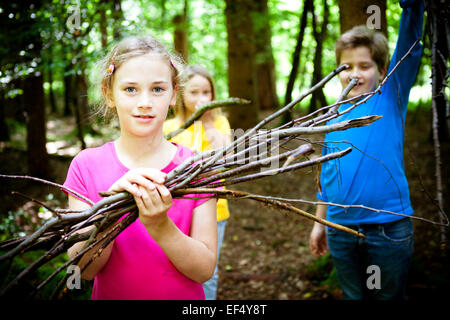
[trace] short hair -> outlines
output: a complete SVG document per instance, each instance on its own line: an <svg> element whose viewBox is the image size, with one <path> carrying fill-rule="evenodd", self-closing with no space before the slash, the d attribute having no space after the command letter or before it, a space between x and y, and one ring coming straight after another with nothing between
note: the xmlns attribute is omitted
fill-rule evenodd
<svg viewBox="0 0 450 320"><path fill-rule="evenodd" d="M379 70L382 70L387 67L389 56L388 40L383 33L368 28L364 25L358 25L342 34L336 43L335 47L336 61L339 66L340 64L341 55L343 50L356 48L357 47L363 46L368 48L373 59L377 65Z"/></svg>

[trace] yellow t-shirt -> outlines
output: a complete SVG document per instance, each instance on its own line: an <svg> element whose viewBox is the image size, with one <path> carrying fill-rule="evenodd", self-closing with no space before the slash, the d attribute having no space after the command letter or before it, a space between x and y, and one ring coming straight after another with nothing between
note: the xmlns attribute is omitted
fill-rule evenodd
<svg viewBox="0 0 450 320"><path fill-rule="evenodd" d="M195 151L200 152L213 149L212 148L207 138L205 129L201 121L196 121L187 129L175 136L170 141L186 146ZM217 204L217 221L228 219L230 215L228 207L228 203L226 199L218 199ZM230 134L230 126L226 117L219 115L214 121L214 126L219 133L226 134ZM179 118L175 118L164 121L163 131L164 135L176 130L183 124Z"/></svg>

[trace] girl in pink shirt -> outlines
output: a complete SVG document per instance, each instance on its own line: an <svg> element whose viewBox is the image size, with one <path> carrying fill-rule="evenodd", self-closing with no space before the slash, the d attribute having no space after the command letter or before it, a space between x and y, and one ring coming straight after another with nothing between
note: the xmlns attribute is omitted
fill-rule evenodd
<svg viewBox="0 0 450 320"><path fill-rule="evenodd" d="M169 108L175 104L177 90L180 85L178 76L183 63L174 63L175 58L159 42L149 37L129 37L118 43L103 62L104 75L101 82L105 105L105 110L114 111L119 119L121 137L100 147L83 150L72 161L65 184L69 188L80 193L95 202L101 200L97 192L107 190L115 192L128 191L134 196L139 212L139 218L116 237L89 266L81 276L86 279L94 279L92 299L205 299L201 284L212 276L215 267L217 246L216 200L204 200L172 199L170 192L163 184L167 173L193 154L189 149L165 140L162 129ZM88 204L69 193L69 205L70 209L83 210L89 208ZM68 250L69 258L74 256L83 248L84 242L79 242ZM95 248L85 254L79 263L82 267L97 250Z"/></svg>

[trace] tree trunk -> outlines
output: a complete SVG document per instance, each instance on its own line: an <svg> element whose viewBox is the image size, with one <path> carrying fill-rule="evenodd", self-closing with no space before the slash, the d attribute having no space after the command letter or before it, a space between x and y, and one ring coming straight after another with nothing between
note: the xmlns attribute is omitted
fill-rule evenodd
<svg viewBox="0 0 450 320"><path fill-rule="evenodd" d="M166 0L160 0L161 12L161 21L160 28L165 28L166 20L167 11L166 4Z"/></svg>
<svg viewBox="0 0 450 320"><path fill-rule="evenodd" d="M57 107L56 100L53 88L53 77L52 62L51 57L48 62L47 72L47 76L49 84L49 100L51 112L52 114L56 114L58 112Z"/></svg>
<svg viewBox="0 0 450 320"><path fill-rule="evenodd" d="M5 105L4 91L0 89L0 141L8 141L10 140L10 136L7 124L6 123Z"/></svg>
<svg viewBox="0 0 450 320"><path fill-rule="evenodd" d="M316 43L316 47L314 59L314 69L310 88L317 83L322 79L322 65L323 43L326 37L326 34L329 16L329 8L327 2L327 0L323 0L323 20L320 32L317 29L317 16L315 15L314 6L312 8L312 27L313 33ZM326 106L327 102L325 96L323 92L323 87L313 92L310 102L309 113L311 113L317 109L317 107Z"/></svg>
<svg viewBox="0 0 450 320"><path fill-rule="evenodd" d="M49 178L48 156L46 148L46 122L43 83L43 79L42 74L38 76L31 75L24 79L24 85L23 90L24 102L27 115L27 150L29 174L32 176L43 178Z"/></svg>
<svg viewBox="0 0 450 320"><path fill-rule="evenodd" d="M367 25L369 28L374 27L380 31L381 31L387 36L386 6L386 0L361 0L355 1L339 0L340 24L340 28L341 34L355 26L360 25Z"/></svg>
<svg viewBox="0 0 450 320"><path fill-rule="evenodd" d="M448 180L446 176L442 177L441 142L448 142L448 129L446 115L446 108L447 104L445 92L448 76L448 70L446 65L449 57L449 40L446 33L448 26L448 13L443 12L442 4L435 0L427 2L428 22L431 35L432 82L432 129L435 157L436 199L440 209L439 214L440 223L444 224L446 222L442 213L446 211L446 205L443 199L448 199L442 182ZM445 227L441 225L440 232L440 241L441 249L446 249L447 245L447 231Z"/></svg>
<svg viewBox="0 0 450 320"><path fill-rule="evenodd" d="M84 137L87 132L91 133L91 134L95 133L91 125L92 124L90 120L89 113L88 101L87 96L87 88L88 90L87 80L84 72L76 76L77 98L77 107L76 116L78 131L78 137L80 141L82 150L87 147Z"/></svg>
<svg viewBox="0 0 450 320"><path fill-rule="evenodd" d="M300 15L299 26L299 33L298 33L296 46L293 53L292 60L292 68L288 78L288 82L286 88L284 104L285 105L289 104L292 100L292 93L297 76L299 72L300 62L300 57L303 46L302 46L307 24L307 20L308 12L310 12L313 4L313 0L304 0L302 10L302 14ZM283 114L281 118L281 124L287 123L292 120L292 109Z"/></svg>
<svg viewBox="0 0 450 320"><path fill-rule="evenodd" d="M446 110L447 104L445 92L446 87L448 72L446 64L449 58L449 51L450 39L447 38L448 18L448 14L442 14L443 7L439 3L440 1L432 0L434 1L430 1L431 7L428 11L430 13L429 22L431 26L432 66L432 93L433 101L435 104L437 117L438 133L439 141L443 142L449 139L446 115Z"/></svg>
<svg viewBox="0 0 450 320"><path fill-rule="evenodd" d="M101 35L101 43L102 49L106 49L108 42L107 23L107 18L106 13L108 1L106 0L101 0L99 5L101 6L100 11L100 20L99 27Z"/></svg>
<svg viewBox="0 0 450 320"><path fill-rule="evenodd" d="M183 14L177 14L173 19L173 23L175 27L174 36L174 47L175 51L181 55L186 62L188 62L188 34L187 27L188 29L187 22L187 8L188 4L187 0L185 0Z"/></svg>
<svg viewBox="0 0 450 320"><path fill-rule="evenodd" d="M123 12L121 6L121 0L113 0L113 4L114 6L112 14L113 28L113 35L114 39L120 39L122 34L121 22L123 21L124 17Z"/></svg>
<svg viewBox="0 0 450 320"><path fill-rule="evenodd" d="M269 21L269 15L267 3L267 0L255 1L255 6L256 8L253 21L254 23L254 32L258 35L255 39L256 58L258 86L258 93L261 109L278 109L279 103L276 88L276 82L275 67L271 42L271 31Z"/></svg>
<svg viewBox="0 0 450 320"><path fill-rule="evenodd" d="M83 83L84 79L83 80L83 75L76 74L73 79L75 83L73 84L76 94L72 96L73 105L73 113L75 117L77 129L77 135L81 145L81 149L86 149L86 144L84 138L86 122L87 108L87 85L85 90Z"/></svg>
<svg viewBox="0 0 450 320"><path fill-rule="evenodd" d="M235 97L243 98L251 101L251 104L245 106L240 108L235 108L229 115L230 124L233 129L240 128L244 130L251 128L258 122L259 108L256 71L254 35L251 16L253 3L252 1L238 0L226 0L226 7L225 11L227 32L228 36L228 79L229 95Z"/></svg>
<svg viewBox="0 0 450 320"><path fill-rule="evenodd" d="M312 4L312 0L304 0L302 12L300 16L299 29L296 46L293 53L292 60L292 67L291 71L289 75L288 82L286 87L285 98L284 104L286 105L292 101L292 93L295 81L297 76L300 63L300 56L302 49L303 40L307 23L307 17L308 13L311 9Z"/></svg>
<svg viewBox="0 0 450 320"><path fill-rule="evenodd" d="M71 106L72 102L71 95L72 97L73 87L73 75L71 74L67 74L72 66L72 64L68 63L65 68L64 71L64 99L64 103L63 116L67 117L68 116L72 115L72 108Z"/></svg>

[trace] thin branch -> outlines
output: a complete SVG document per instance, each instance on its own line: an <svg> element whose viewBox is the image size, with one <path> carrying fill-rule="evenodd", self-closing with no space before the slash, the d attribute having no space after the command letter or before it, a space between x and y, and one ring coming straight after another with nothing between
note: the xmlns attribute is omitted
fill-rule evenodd
<svg viewBox="0 0 450 320"><path fill-rule="evenodd" d="M45 208L56 216L60 216L60 213L44 203L36 199L34 199L28 196L16 191L12 191L11 194L13 195L17 195L24 198L28 200L36 203L41 206Z"/></svg>
<svg viewBox="0 0 450 320"><path fill-rule="evenodd" d="M168 133L165 137L168 141L188 128L207 111L215 108L222 107L240 106L251 103L249 101L244 99L236 98L231 98L223 100L216 100L209 103L205 104L193 113L184 123L181 127L176 130Z"/></svg>
<svg viewBox="0 0 450 320"><path fill-rule="evenodd" d="M277 208L292 212L320 223L333 228L364 238L363 234L359 232L344 226L336 224L324 219L322 219L306 212L287 203L284 203L275 199L271 199L265 198L258 196L255 197L251 194L246 192L233 190L228 190L209 188L195 188L191 189L178 190L174 193L177 195L197 193L213 193L217 195L228 196L227 200L228 199L251 199L266 204L271 205Z"/></svg>
<svg viewBox="0 0 450 320"><path fill-rule="evenodd" d="M344 205L331 202L315 201L311 201L299 199L286 198L280 197L267 196L257 195L252 195L256 198L262 198L288 202L297 202L315 205L327 205L339 207L343 208L346 210L352 208L357 208L375 212L378 213L384 213L401 216L418 220L441 226L450 226L449 222L445 223L436 222L425 218L416 216L399 213L391 211L373 208L362 205Z"/></svg>
<svg viewBox="0 0 450 320"><path fill-rule="evenodd" d="M24 179L31 180L50 185L61 189L76 196L85 201L89 204L94 205L94 202L80 194L75 191L71 190L71 189L59 184L42 179L34 177L28 176L12 175L8 175L0 174L0 178L15 179Z"/></svg>

